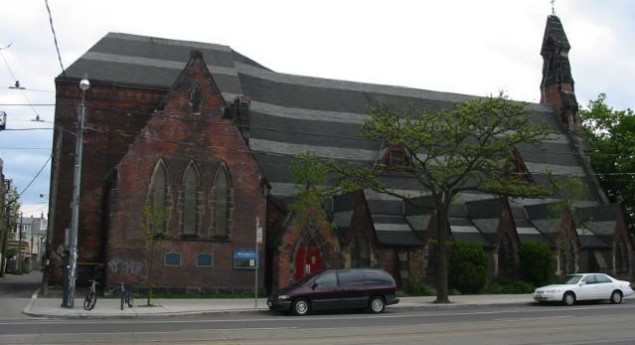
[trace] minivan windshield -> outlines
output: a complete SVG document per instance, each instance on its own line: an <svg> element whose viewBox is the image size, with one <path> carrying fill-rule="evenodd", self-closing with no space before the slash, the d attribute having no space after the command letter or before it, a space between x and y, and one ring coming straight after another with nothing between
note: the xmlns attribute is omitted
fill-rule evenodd
<svg viewBox="0 0 635 345"><path fill-rule="evenodd" d="M312 279L321 272L316 272L306 276L300 280L290 285L293 287L296 287L304 285L310 280Z"/></svg>

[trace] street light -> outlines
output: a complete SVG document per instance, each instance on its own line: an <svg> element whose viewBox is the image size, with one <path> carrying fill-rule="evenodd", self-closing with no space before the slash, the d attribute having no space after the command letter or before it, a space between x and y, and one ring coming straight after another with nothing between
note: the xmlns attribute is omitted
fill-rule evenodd
<svg viewBox="0 0 635 345"><path fill-rule="evenodd" d="M82 97L79 112L79 124L76 139L73 189L72 212L71 227L68 240L69 246L69 259L66 268L66 277L67 281L65 285L62 307L74 308L74 296L77 271L77 248L78 236L79 214L80 193L81 179L81 170L83 150L83 132L85 113L85 93L90 87L90 83L84 74L83 78L78 85L82 92Z"/></svg>

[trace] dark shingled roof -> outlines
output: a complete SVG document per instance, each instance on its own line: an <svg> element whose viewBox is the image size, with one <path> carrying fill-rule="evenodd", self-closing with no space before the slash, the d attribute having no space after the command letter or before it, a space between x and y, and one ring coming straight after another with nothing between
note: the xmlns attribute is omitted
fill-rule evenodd
<svg viewBox="0 0 635 345"><path fill-rule="evenodd" d="M547 19L547 23L545 28L545 32L543 38L543 47L541 52L542 56L548 54L553 51L553 48L556 47L564 51L569 51L571 47L568 40L562 24L559 18L554 15L550 15Z"/></svg>
<svg viewBox="0 0 635 345"><path fill-rule="evenodd" d="M374 104L389 104L395 106L411 104L424 106L433 111L450 108L475 96L391 86L342 81L277 73L238 53L228 46L113 33L109 33L67 69L65 76L58 77L58 81L75 81L87 73L93 85L122 86L168 90L187 62L192 50L199 50L228 105L239 95L250 96L250 129L249 146L271 187L271 195L283 204L295 194L293 178L288 168L294 156L300 152L313 151L317 156L347 160L371 165L380 157L381 143L361 137L361 126L368 117L367 108ZM560 135L544 143L545 152L528 145L519 145L518 150L533 178L540 183L547 183L546 172L562 177L571 175L585 178L589 175L577 154L570 136L563 132L552 107L538 104L527 104L527 110L533 123L545 123ZM392 225L382 222L384 228L408 226L411 232L378 230L378 237L383 244L403 245L421 243L409 224L417 227L427 225L427 220L421 219L408 222L404 213L405 207L401 200L366 190L364 194L374 219L390 220ZM424 197L428 194L411 178L397 176L386 179L390 187L400 191L406 191L413 197ZM553 37L558 44L568 47L568 42L557 17L549 17L545 36ZM493 198L479 193L464 193L459 195L453 209L453 215L466 216L462 202ZM599 195L591 192L578 202L583 205L596 205L600 203ZM518 207L549 202L537 199L514 199L513 204ZM498 211L477 205L479 209L469 215L476 219ZM340 213L339 222L345 221L344 209L335 209L334 215ZM345 199L335 206L347 208ZM426 212L407 212L408 216ZM466 232L454 236L466 238ZM589 181L590 190L596 190ZM477 230L476 237L483 238Z"/></svg>
<svg viewBox="0 0 635 345"><path fill-rule="evenodd" d="M581 242L583 246L611 248L617 224L618 215L621 210L619 204L612 204L608 205L602 205L590 207L575 207L575 222Z"/></svg>

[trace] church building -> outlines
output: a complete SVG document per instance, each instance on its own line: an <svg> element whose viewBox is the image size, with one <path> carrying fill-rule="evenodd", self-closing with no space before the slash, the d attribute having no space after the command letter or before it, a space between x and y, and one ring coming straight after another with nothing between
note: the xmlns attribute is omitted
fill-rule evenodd
<svg viewBox="0 0 635 345"><path fill-rule="evenodd" d="M55 127L67 129L55 132L49 228L50 284L61 284L67 234L70 227L75 137L67 132L78 127L77 110L83 96L77 84L86 74L92 86L85 93L85 115L78 251L79 285L96 275L107 288L122 281L140 286L150 276L156 289L185 292L248 291L254 289L254 275L257 271L260 290L287 286L313 272L334 267L380 267L390 272L402 287L416 279L432 284L437 271L433 235L437 216L430 210L416 209L402 200L366 189L324 201L322 221L296 222L304 211L292 212L288 206L298 192L289 166L299 153L312 152L318 157L339 159L369 165L399 157L399 152L361 136L361 125L369 118L368 109L371 104L402 105L419 104L433 111L446 110L477 96L301 76L275 72L227 46L109 32L56 79ZM552 207L564 198L557 194L545 199L508 198L480 193L460 193L448 217L449 231L454 241L476 241L482 243L491 260L490 279L517 278L518 252L526 241L539 241L550 247L556 256L555 274L600 270L624 278L633 278L634 244L621 205L609 204L587 160L568 53L571 48L560 19L552 14L547 20L541 51L544 61L539 103L525 106L533 122L547 124L559 135L543 143L545 151L522 145L516 148L518 162L535 183L547 183L547 170L557 178L576 177L585 183L586 193L563 208ZM409 176L389 176L390 187L426 201L429 195Z"/></svg>

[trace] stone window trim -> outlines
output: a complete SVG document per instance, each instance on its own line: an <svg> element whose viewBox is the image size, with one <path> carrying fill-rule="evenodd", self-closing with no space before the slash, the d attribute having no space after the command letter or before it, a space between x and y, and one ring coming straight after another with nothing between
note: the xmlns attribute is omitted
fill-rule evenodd
<svg viewBox="0 0 635 345"><path fill-rule="evenodd" d="M230 241L234 224L233 220L234 206L234 191L231 174L226 164L223 161L214 175L213 185L211 191L211 196L209 199L209 207L211 211L211 226L210 233L213 240L220 241ZM217 185L222 182L226 184L226 199L224 207L226 213L224 214L225 220L225 224L223 229L219 229L217 212L223 212L217 208L224 206L219 204L218 199L223 196L217 194L223 192L217 188L222 187ZM223 178L227 180L218 180Z"/></svg>
<svg viewBox="0 0 635 345"><path fill-rule="evenodd" d="M173 251L169 251L164 253L164 258L163 263L164 261L164 267L181 267L182 265L182 257L181 253ZM174 263L170 261L173 259L177 259L179 263Z"/></svg>
<svg viewBox="0 0 635 345"><path fill-rule="evenodd" d="M155 206L155 191L158 181L156 181L160 172L163 172L164 178L165 180L163 201L159 201L164 205L162 205L166 212L164 222L161 229L156 233L159 234L169 231L169 225L172 213L173 204L172 197L172 192L171 175L168 166L163 158L159 158L153 169L150 181L145 207L151 208Z"/></svg>
<svg viewBox="0 0 635 345"><path fill-rule="evenodd" d="M178 193L177 208L179 215L179 239L188 240L200 238L201 225L203 220L204 206L204 194L202 188L202 182L200 170L195 161L190 161L184 172L179 192ZM188 174L194 173L195 183L194 215L188 215L188 210L186 210L188 199L187 200L188 184ZM188 224L188 216L193 216L193 220L194 224ZM193 229L189 229L189 226L193 226Z"/></svg>
<svg viewBox="0 0 635 345"><path fill-rule="evenodd" d="M198 252L196 255L195 266L201 268L210 268L214 266L214 257L213 253L210 253L206 251L202 251L204 252ZM209 264L202 264L200 260L201 260L202 257L209 257Z"/></svg>

